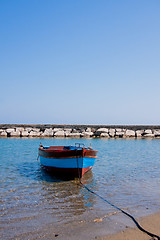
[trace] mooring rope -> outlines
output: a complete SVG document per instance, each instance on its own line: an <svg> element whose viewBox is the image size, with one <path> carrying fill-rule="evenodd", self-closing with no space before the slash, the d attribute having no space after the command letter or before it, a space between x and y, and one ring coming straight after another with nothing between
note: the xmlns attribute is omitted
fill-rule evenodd
<svg viewBox="0 0 160 240"><path fill-rule="evenodd" d="M85 185L82 183L80 173L79 165L78 160L78 156L77 158L77 164L78 172L79 184L89 192L95 195L105 202L111 206L124 214L130 218L135 224L139 230L147 234L151 237L154 238L158 238L156 239L160 240L160 236L154 234L146 230L142 227L140 225L138 222L133 216L122 209L113 204L98 194L94 191L90 189Z"/></svg>

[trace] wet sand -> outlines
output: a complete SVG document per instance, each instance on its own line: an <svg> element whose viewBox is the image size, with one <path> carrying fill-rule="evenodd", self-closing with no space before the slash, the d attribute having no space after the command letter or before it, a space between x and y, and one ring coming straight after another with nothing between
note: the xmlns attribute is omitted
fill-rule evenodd
<svg viewBox="0 0 160 240"><path fill-rule="evenodd" d="M151 240L157 240L157 238L150 237L145 233L141 232L129 218L120 213L114 213L112 216L109 214L102 216L104 217L93 218L88 221L79 221L79 223L71 222L64 225L60 224L56 226L52 223L48 224L42 228L38 228L36 227L29 232L27 228L25 232L25 225L21 230L18 228L13 226L11 235L6 234L7 226L2 229L2 236L0 233L0 238L6 240L29 240L27 239L34 240L49 240L53 239L62 240L85 240L83 239L92 240ZM156 235L160 236L160 212L152 215L138 219L138 223L146 230ZM15 232L15 234L12 233Z"/></svg>
<svg viewBox="0 0 160 240"><path fill-rule="evenodd" d="M130 219L126 218L123 214L117 213L115 215L109 216L108 215L103 218L95 218L90 221L81 221L78 225L74 223L67 224L65 231L58 227L53 232L53 226L50 226L50 230L47 232L39 234L38 239L42 239L48 240L52 239L63 240L85 240L83 239L92 240L157 240L157 238L151 237L144 233L140 231ZM145 217L138 219L138 223L146 230L156 235L160 236L160 211L158 213ZM32 240L37 239L32 236ZM26 238L21 238L24 239Z"/></svg>
<svg viewBox="0 0 160 240"><path fill-rule="evenodd" d="M100 237L96 237L97 240L150 240L152 239L157 240L157 238L151 237L147 235L148 234L141 232L138 228L134 227L136 228L130 228L121 231L116 234ZM156 235L160 236L160 212L158 212L158 213L139 219L139 224L146 230Z"/></svg>

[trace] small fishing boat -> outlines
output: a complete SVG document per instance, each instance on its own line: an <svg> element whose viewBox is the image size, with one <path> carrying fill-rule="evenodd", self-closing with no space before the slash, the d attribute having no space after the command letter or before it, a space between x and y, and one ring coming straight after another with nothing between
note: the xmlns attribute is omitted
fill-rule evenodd
<svg viewBox="0 0 160 240"><path fill-rule="evenodd" d="M93 167L97 153L97 151L92 149L91 147L86 148L84 145L85 144L81 144L77 143L79 144L75 144L75 146L53 146L45 147L40 144L39 151L39 156L41 165L48 171L53 173L56 174L60 174L67 177L78 177L80 178Z"/></svg>

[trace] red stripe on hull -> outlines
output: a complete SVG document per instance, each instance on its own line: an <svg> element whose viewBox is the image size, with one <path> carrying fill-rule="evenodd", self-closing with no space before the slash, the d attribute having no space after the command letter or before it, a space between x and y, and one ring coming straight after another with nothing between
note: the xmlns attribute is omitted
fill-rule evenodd
<svg viewBox="0 0 160 240"><path fill-rule="evenodd" d="M79 157L96 157L97 153L97 151L85 149L79 149L75 150L77 149L72 150L64 149L62 150L60 147L56 149L52 147L53 148L49 147L51 148L45 149L39 148L39 155L43 157L50 158L62 158Z"/></svg>
<svg viewBox="0 0 160 240"><path fill-rule="evenodd" d="M54 173L52 174L57 175L65 177L79 177L81 178L85 173L89 171L92 167L83 168L77 169L79 168L63 168L47 167L42 165L44 169L51 173Z"/></svg>

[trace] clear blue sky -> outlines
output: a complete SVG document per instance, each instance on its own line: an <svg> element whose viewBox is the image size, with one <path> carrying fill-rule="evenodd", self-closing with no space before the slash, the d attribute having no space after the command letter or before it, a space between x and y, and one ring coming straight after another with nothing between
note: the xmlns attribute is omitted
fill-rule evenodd
<svg viewBox="0 0 160 240"><path fill-rule="evenodd" d="M73 124L160 124L160 24L160 0L56 0L0 0L0 123L38 123Z"/></svg>

